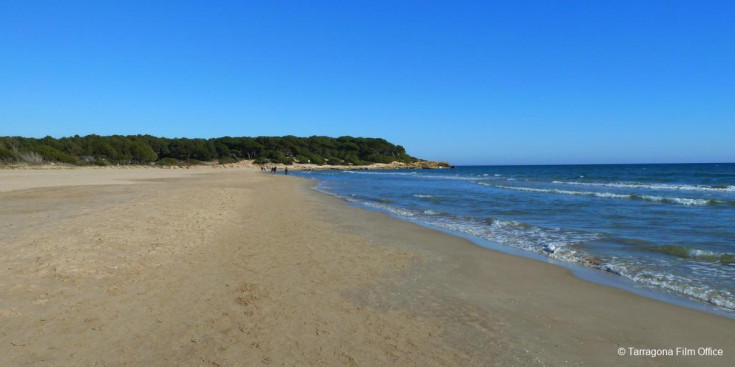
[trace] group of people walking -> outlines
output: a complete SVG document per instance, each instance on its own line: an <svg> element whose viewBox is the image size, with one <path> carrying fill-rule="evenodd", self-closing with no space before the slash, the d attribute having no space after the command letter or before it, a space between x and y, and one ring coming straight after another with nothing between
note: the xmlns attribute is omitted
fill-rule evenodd
<svg viewBox="0 0 735 367"><path fill-rule="evenodd" d="M275 166L269 168L271 173L274 174L278 173L277 172L277 167ZM261 171L264 172L268 170L269 169L265 166L261 166ZM288 175L288 167L284 168L284 174L287 175Z"/></svg>

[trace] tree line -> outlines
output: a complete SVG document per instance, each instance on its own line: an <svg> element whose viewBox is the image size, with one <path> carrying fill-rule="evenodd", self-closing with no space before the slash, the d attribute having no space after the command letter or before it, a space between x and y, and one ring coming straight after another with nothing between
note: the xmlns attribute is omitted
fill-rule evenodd
<svg viewBox="0 0 735 367"><path fill-rule="evenodd" d="M230 163L245 159L254 160L257 164L272 163L292 164L297 163L311 163L319 165L360 165L374 163L390 163L396 161L410 163L417 160L407 154L402 146L393 144L381 138L366 138L345 136L337 138L322 136L300 137L291 136L277 137L224 137L207 139L187 138L166 138L147 135L109 136L90 135L84 136L77 135L58 139L48 136L40 139L19 137L0 137L0 162L7 163L27 162L33 164L56 162L79 165L146 164L172 165L191 164L217 160L221 163Z"/></svg>

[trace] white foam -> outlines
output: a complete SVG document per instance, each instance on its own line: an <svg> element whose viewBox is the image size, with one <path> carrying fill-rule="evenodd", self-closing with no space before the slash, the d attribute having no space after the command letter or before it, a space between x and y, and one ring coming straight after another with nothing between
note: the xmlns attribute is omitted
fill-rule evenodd
<svg viewBox="0 0 735 367"><path fill-rule="evenodd" d="M735 294L725 290L716 290L699 282L692 283L692 280L672 274L663 273L659 273L649 270L632 270L627 266L614 263L609 263L603 269L632 280L641 284L679 294L685 297L735 311Z"/></svg>
<svg viewBox="0 0 735 367"><path fill-rule="evenodd" d="M384 210L396 215L408 217L414 217L415 213L409 210L388 205L371 202L361 201L359 203L363 205L375 208Z"/></svg>
<svg viewBox="0 0 735 367"><path fill-rule="evenodd" d="M592 186L597 186L621 188L634 188L639 189L662 190L698 191L719 192L735 192L735 186L729 185L723 188L717 188L709 186L700 185L674 184L667 184L659 183L649 184L633 182L614 182L610 183L590 182L562 181L551 181L555 184L573 185Z"/></svg>
<svg viewBox="0 0 735 367"><path fill-rule="evenodd" d="M418 174L415 172L385 172L363 171L358 171L344 170L343 173L359 174L364 175L382 175L403 176L412 176Z"/></svg>
<svg viewBox="0 0 735 367"><path fill-rule="evenodd" d="M603 198L624 199L635 199L658 202L672 203L689 206L696 206L722 203L720 201L708 199L679 198L675 197L667 197L648 195L622 194L607 192L574 191L570 190L550 189L543 189L515 186L493 185L481 182L479 184L487 186L520 191L569 195L584 196L590 196Z"/></svg>

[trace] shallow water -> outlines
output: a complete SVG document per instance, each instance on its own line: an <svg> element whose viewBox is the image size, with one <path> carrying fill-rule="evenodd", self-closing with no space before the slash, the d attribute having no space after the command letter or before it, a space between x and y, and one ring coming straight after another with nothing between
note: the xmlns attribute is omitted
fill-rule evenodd
<svg viewBox="0 0 735 367"><path fill-rule="evenodd" d="M471 166L440 170L364 171L316 171L296 173L319 181L318 189L370 208L441 229L550 257L554 259L617 274L645 287L649 287L729 310L735 310L735 164L682 164L678 165L585 165L563 166Z"/></svg>

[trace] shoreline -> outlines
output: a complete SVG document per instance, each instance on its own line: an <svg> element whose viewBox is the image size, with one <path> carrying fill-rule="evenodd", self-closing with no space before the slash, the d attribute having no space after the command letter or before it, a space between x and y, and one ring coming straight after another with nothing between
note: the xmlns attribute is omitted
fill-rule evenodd
<svg viewBox="0 0 735 367"><path fill-rule="evenodd" d="M313 190L309 179L260 174L244 169L203 171L131 170L130 175L92 178L91 171L59 170L25 180L0 194L3 201L0 244L7 256L0 259L2 338L0 364L48 363L57 364L194 364L445 365L731 365L735 360L735 321L658 301L580 279L561 267L482 248L468 240L349 205L342 200ZM679 347L720 347L726 354L720 357L667 357L617 356L617 348L672 348ZM40 187L50 179L63 186ZM8 171L0 173L0 182L5 184ZM84 181L98 184L77 186Z"/></svg>
<svg viewBox="0 0 735 367"><path fill-rule="evenodd" d="M708 302L688 295L646 285L612 271L607 270L599 266L594 266L587 261L566 261L552 257L546 253L534 252L527 249L502 244L492 240L433 225L411 216L404 215L400 210L397 212L377 206L370 205L358 200L353 200L348 196L344 196L321 189L322 181L318 178L306 175L296 175L315 182L313 189L321 193L341 199L349 205L358 207L364 210L385 214L394 219L405 221L433 230L469 240L479 247L545 263L555 265L569 270L581 279L595 283L616 288L652 299L735 320L735 309L722 306L714 302Z"/></svg>
<svg viewBox="0 0 735 367"><path fill-rule="evenodd" d="M314 194L356 211L368 213L374 223L357 231L361 235L384 241L403 250L419 252L430 257L440 257L431 262L438 264L451 263L453 270L469 275L460 285L455 278L450 288L442 290L445 297L459 297L464 300L473 299L483 302L496 297L492 293L502 287L502 297L511 302L490 302L499 309L515 315L515 321L543 318L547 319L526 330L529 334L546 329L553 337L537 338L537 349L547 351L562 346L553 342L571 336L564 332L557 334L552 330L559 324L566 324L568 330L586 329L590 334L581 338L577 348L586 348L584 338L604 339L612 334L617 336L607 340L609 346L596 349L598 355L587 355L589 365L638 365L644 361L607 358L603 354L615 345L625 345L625 340L639 340L640 345L662 348L675 347L686 339L703 341L708 329L735 326L735 320L722 315L663 301L609 285L591 281L576 275L569 267L481 246L467 237L425 226L421 224L395 218L387 213L351 205L336 195L311 190ZM693 361L661 358L654 361L672 365L687 365ZM400 292L412 293L420 276L405 283ZM402 229L389 235L379 235L380 229L392 226ZM697 364L727 365L732 362L696 360ZM730 336L719 340L731 350L735 345ZM520 311L514 308L522 305L524 298L535 306ZM333 208L338 214L331 219L349 217L344 209ZM499 288L488 288L480 285L484 278ZM426 239L417 242L411 235L412 230ZM441 283L442 275L432 274L431 277ZM441 237L442 241L431 241L425 237ZM652 329L661 331L655 337L648 332ZM735 331L721 330L727 335L735 335ZM679 342L662 342L668 337ZM705 320L712 323L709 328L703 325ZM434 274L437 269L423 269ZM562 364L561 358L551 365ZM576 349L567 343L568 351ZM504 275L511 279L497 280ZM658 339L661 344L654 343L651 339ZM521 335L518 339L523 339L529 335ZM484 287L488 294L481 294ZM352 224L352 230L360 227ZM611 302L599 302L601 298ZM679 326L669 324L681 322ZM452 250L446 248L452 243ZM497 267L504 269L498 273ZM465 268L459 264L470 265ZM513 331L523 334L519 329ZM414 302L411 307L419 306ZM449 252L455 249L457 254ZM505 316L505 320L514 318Z"/></svg>
<svg viewBox="0 0 735 367"><path fill-rule="evenodd" d="M393 219L410 223L438 232L443 233L469 241L478 247L488 250L560 267L569 271L576 277L586 281L604 286L615 288L650 299L729 319L735 320L735 311L712 304L688 298L678 294L640 284L614 273L586 266L581 263L567 262L522 249L509 246L488 240L434 226L407 218L402 218L388 212L372 207L348 201L344 198L331 193L313 188L314 190L323 194L333 196L344 201L348 205L354 206L367 211L383 214Z"/></svg>

